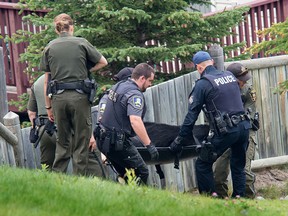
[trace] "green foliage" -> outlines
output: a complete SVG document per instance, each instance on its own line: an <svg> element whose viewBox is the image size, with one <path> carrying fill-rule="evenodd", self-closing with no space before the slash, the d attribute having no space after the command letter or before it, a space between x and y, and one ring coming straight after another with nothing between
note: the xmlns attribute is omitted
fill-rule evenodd
<svg viewBox="0 0 288 216"><path fill-rule="evenodd" d="M143 62L147 62L152 66L160 65L160 61L166 61L178 59L183 63L190 62L192 54L202 49L211 43L216 43L211 38L221 38L224 36L232 34L231 29L244 19L244 14L248 11L249 7L243 7L230 11L226 11L204 18L202 14L194 10L190 3L205 5L211 5L210 1L206 0L198 0L194 1L188 0L122 0L118 1L110 0L87 0L83 1L73 0L43 1L27 0L21 0L19 5L23 10L27 7L32 10L41 10L46 9L49 11L43 18L35 13L24 16L23 20L27 27L33 25L42 31L35 33L28 30L20 30L10 38L5 38L15 43L28 42L29 46L25 52L21 54L21 61L29 63L25 71L35 77L39 73L38 69L42 51L49 42L57 37L53 25L53 18L60 13L67 13L73 18L75 30L73 35L84 37L94 45L107 59L109 64L104 70L105 73L95 74L96 80L102 87L101 78L101 74L105 76L109 73L108 79L124 67L133 67L139 63ZM166 77L157 70L155 84L174 76L167 75ZM99 100L99 96L104 92L98 91L98 95L95 99L95 104ZM183 69L179 74L187 72ZM109 80L108 83L102 84L111 84ZM151 39L155 41L150 43ZM233 49L239 48L234 46ZM188 8L193 9L188 11Z"/></svg>
<svg viewBox="0 0 288 216"><path fill-rule="evenodd" d="M29 15L24 17L25 23L43 27L43 31L35 34L28 31L19 31L13 38L14 42L28 41L30 45L27 51L21 55L21 60L29 63L28 73L38 65L42 50L49 41L56 37L51 20L60 13L68 13L74 19L75 25L75 35L84 37L97 47L108 60L109 64L108 69L113 75L125 66L134 66L141 62L147 62L152 65L159 64L160 61L172 60L176 58L180 59L183 63L191 61L190 59L194 52L200 50L212 41L211 38L220 38L233 33L229 30L238 24L244 18L243 14L249 9L247 7L239 8L231 11L227 11L205 18L198 12L189 11L185 10L190 7L189 3L197 3L206 5L211 3L205 0L192 1L174 0L168 0L164 1L158 0L123 0L119 1L105 0L92 0L80 1L72 0L66 1L62 0L45 2L47 1L22 0L29 8L33 9L54 8L49 11L45 17L40 17L35 14ZM147 44L152 39L156 43Z"/></svg>
<svg viewBox="0 0 288 216"><path fill-rule="evenodd" d="M44 173L45 172L49 170L49 165L45 164L41 164L41 169Z"/></svg>
<svg viewBox="0 0 288 216"><path fill-rule="evenodd" d="M29 94L27 93L25 93L19 96L18 97L19 100L15 101L17 100L13 100L13 99L8 102L10 104L8 105L13 105L17 107L18 107L19 111L25 111L27 109L27 105L29 98Z"/></svg>
<svg viewBox="0 0 288 216"><path fill-rule="evenodd" d="M135 171L135 170L131 168L132 169L129 169L125 168L126 172L127 182L128 185L132 187L138 187L141 179L140 178L136 176Z"/></svg>
<svg viewBox="0 0 288 216"><path fill-rule="evenodd" d="M260 51L264 51L264 54L267 56L278 54L288 53L288 45L287 41L288 33L288 17L285 22L275 23L269 28L267 28L263 30L259 30L257 33L258 37L262 39L263 40L259 43L255 43L255 44L246 50L249 52L253 54L256 54L260 52ZM286 79L286 81L279 83L278 87L274 89L274 93L279 93L281 94L287 91L288 87L288 82ZM270 40L265 40L265 36L270 38Z"/></svg>
<svg viewBox="0 0 288 216"><path fill-rule="evenodd" d="M277 84L279 85L274 89L273 93L277 93L282 94L286 92L287 92L288 86L288 80L286 80Z"/></svg>
<svg viewBox="0 0 288 216"><path fill-rule="evenodd" d="M258 37L262 39L261 43L256 43L248 49L246 50L248 51L255 54L261 52L259 51L264 51L264 52L266 56L270 56L272 54L277 54L288 53L288 45L287 41L288 33L288 17L285 22L275 23L269 28L267 28L263 30L259 30L257 33ZM265 40L265 37L269 36L270 40Z"/></svg>

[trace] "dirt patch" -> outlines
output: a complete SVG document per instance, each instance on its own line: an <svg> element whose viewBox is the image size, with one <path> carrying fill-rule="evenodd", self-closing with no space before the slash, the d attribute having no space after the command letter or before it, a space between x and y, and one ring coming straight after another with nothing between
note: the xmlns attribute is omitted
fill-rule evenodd
<svg viewBox="0 0 288 216"><path fill-rule="evenodd" d="M274 185L274 186L281 187L285 185L288 180L288 170L272 169L264 169L266 170L259 171L255 173L256 175L255 188L258 189Z"/></svg>

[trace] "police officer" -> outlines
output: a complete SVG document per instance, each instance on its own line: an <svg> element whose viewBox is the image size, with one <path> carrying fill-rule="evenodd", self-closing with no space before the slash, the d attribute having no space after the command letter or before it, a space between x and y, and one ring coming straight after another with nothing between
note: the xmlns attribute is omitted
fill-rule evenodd
<svg viewBox="0 0 288 216"><path fill-rule="evenodd" d="M53 161L54 163L56 144L56 138L55 133L48 135L48 133L44 132L44 127L48 120L47 113L45 107L44 90L43 85L44 87L44 79L45 77L44 74L38 78L34 83L31 88L31 92L29 98L27 106L28 115L33 128L39 132L36 133L40 134L43 133L40 144L40 163L44 165L45 164L47 165L47 169L50 170L52 169Z"/></svg>
<svg viewBox="0 0 288 216"><path fill-rule="evenodd" d="M158 159L159 153L153 144L152 144L145 128L142 120L146 111L145 103L143 93L151 85L154 78L154 71L152 67L145 63L141 63L136 66L132 73L131 78L126 81L119 82L110 89L106 106L105 111L100 122L100 126L94 131L94 135L97 139L97 144L100 151L107 157L119 174L120 176L124 177L126 172L125 168L129 169L134 168L136 176L140 178L142 183L146 184L149 172L147 166L136 148L131 141L130 138L136 134L147 148L153 160Z"/></svg>
<svg viewBox="0 0 288 216"><path fill-rule="evenodd" d="M124 81L131 77L131 76L133 69L132 67L126 67L122 69L115 75L114 75L113 79L115 82ZM105 110L106 104L107 103L109 90L107 90L100 100L99 102L98 109L97 122L100 121Z"/></svg>
<svg viewBox="0 0 288 216"><path fill-rule="evenodd" d="M91 121L91 107L88 98L88 87L92 91L94 87L92 81L86 81L89 75L87 71L87 65L93 63L94 66L89 70L93 72L107 65L107 61L86 39L73 36L74 28L73 21L69 15L65 14L60 14L54 18L55 30L59 37L51 41L44 50L41 61L41 70L45 71L45 84L44 91L46 98L45 100L48 116L51 121L56 121L58 133L57 134L57 139L55 160L53 166L53 170L57 172L66 172L70 158L72 158L73 169L73 173L79 175L85 175L87 170L89 140L92 134ZM49 78L51 74L51 80L49 83L50 90L52 94L52 101L47 95L46 91Z"/></svg>
<svg viewBox="0 0 288 216"><path fill-rule="evenodd" d="M229 148L231 148L231 168L233 184L233 197L245 196L245 175L244 171L245 161L245 154L248 142L250 124L244 114L244 109L237 80L231 72L225 71L218 71L213 65L213 61L208 52L200 51L193 56L193 61L201 77L196 83L189 97L189 107L188 112L181 127L178 137L170 145L171 151L178 152L181 148L183 140L187 135L191 135L193 127L201 110L205 111L207 117L211 128L214 133L210 135L209 139L210 145L206 144L202 146L199 157L197 158L195 166L199 192L216 196L212 166L217 157L221 155Z"/></svg>
<svg viewBox="0 0 288 216"><path fill-rule="evenodd" d="M45 75L43 74L35 81L31 88L31 93L29 97L27 108L28 108L28 115L33 127L35 122L39 135L44 130L45 126L44 126L48 120L47 113L45 107L45 103L43 95L44 95L44 87L43 89L44 83ZM48 170L52 170L52 166L55 158L56 142L56 133L51 134L51 130L49 133L45 131L42 137L39 137L40 141L40 153L41 151L40 160L41 164L46 164L48 169ZM87 175L92 176L96 176L106 178L106 171L103 167L102 163L100 161L100 151L96 147L96 143L93 136L89 144L89 149Z"/></svg>
<svg viewBox="0 0 288 216"><path fill-rule="evenodd" d="M257 118L256 105L256 92L251 84L245 83L251 78L251 74L249 73L247 68L240 63L231 63L227 68L227 70L233 73L237 79L241 91L241 95L245 110L249 110L249 114L251 118L252 127L249 132L249 143L248 148L246 152L246 163L245 167L246 181L246 197L254 198L256 194L254 185L255 179L255 174L251 170L251 163L254 158L255 154L256 142L256 132L259 128L259 122ZM216 191L219 196L224 197L228 197L228 183L227 178L229 174L230 170L230 165L231 149L229 149L218 158L214 165L214 174Z"/></svg>

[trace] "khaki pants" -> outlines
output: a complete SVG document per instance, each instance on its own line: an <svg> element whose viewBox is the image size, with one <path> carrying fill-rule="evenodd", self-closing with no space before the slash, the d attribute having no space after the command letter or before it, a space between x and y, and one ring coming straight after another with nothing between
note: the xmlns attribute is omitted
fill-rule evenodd
<svg viewBox="0 0 288 216"><path fill-rule="evenodd" d="M88 160L89 142L92 132L91 108L87 98L87 94L81 94L73 90L66 90L62 93L57 95L53 95L52 102L53 112L57 127L57 136L56 147L55 160L53 166L53 171L66 173L68 165L70 158L72 158L73 174L80 175L86 175L87 169Z"/></svg>
<svg viewBox="0 0 288 216"><path fill-rule="evenodd" d="M214 172L215 186L217 194L221 197L228 197L228 179L227 179L230 172L230 163L231 149L229 149L221 155L214 164ZM255 144L255 139L252 135L249 138L249 143L246 154L246 163L245 167L246 181L246 197L253 198L254 198L256 194L254 186L255 179L255 175L251 170L251 163L253 159L254 161L256 142Z"/></svg>

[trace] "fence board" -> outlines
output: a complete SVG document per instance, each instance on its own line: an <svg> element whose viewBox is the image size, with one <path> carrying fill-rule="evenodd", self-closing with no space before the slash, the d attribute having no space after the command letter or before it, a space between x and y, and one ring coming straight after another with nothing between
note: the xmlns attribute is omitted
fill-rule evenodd
<svg viewBox="0 0 288 216"><path fill-rule="evenodd" d="M36 169L34 168L39 168L41 167L40 162L40 145L35 149L33 145L34 144L31 144L29 140L30 126L29 128L25 128L21 130L22 132L22 138L24 145L23 144L25 154L24 155L25 167L27 168Z"/></svg>

